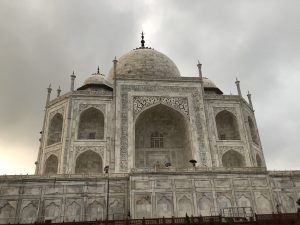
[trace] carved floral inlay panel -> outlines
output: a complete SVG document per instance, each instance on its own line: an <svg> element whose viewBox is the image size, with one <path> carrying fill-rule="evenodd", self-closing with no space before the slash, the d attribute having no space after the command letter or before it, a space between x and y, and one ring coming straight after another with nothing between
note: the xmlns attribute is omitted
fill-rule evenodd
<svg viewBox="0 0 300 225"><path fill-rule="evenodd" d="M236 108L232 107L214 107L214 114L215 116L220 112L225 110L232 113L233 114L237 117L237 115Z"/></svg>
<svg viewBox="0 0 300 225"><path fill-rule="evenodd" d="M238 152L243 155L244 155L244 150L243 146L219 146L218 149L219 147L219 152L221 156L226 152L230 150L233 150Z"/></svg>
<svg viewBox="0 0 300 225"><path fill-rule="evenodd" d="M103 104L80 104L79 107L79 113L85 110L86 109L91 108L91 107L95 108L99 110L105 115L105 105Z"/></svg>
<svg viewBox="0 0 300 225"><path fill-rule="evenodd" d="M137 96L133 97L133 104L134 114L136 115L140 112L152 105L159 104L159 103L167 105L175 109L180 111L187 116L189 116L188 101L189 100L185 97L169 97L151 96Z"/></svg>
<svg viewBox="0 0 300 225"><path fill-rule="evenodd" d="M66 108L62 107L58 109L53 111L49 114L49 120L50 120L58 113L62 115L63 117L64 113L64 109Z"/></svg>
<svg viewBox="0 0 300 225"><path fill-rule="evenodd" d="M60 154L60 149L56 149L54 150L48 151L46 154L45 152L44 161L46 161L50 155L54 155L59 158Z"/></svg>
<svg viewBox="0 0 300 225"><path fill-rule="evenodd" d="M82 153L89 150L93 151L99 154L103 160L104 152L104 146L76 146L75 149L75 159Z"/></svg>

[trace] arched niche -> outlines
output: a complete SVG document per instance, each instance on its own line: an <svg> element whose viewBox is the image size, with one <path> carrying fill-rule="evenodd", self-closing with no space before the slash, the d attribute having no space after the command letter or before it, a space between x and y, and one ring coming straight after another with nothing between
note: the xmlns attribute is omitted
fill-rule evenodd
<svg viewBox="0 0 300 225"><path fill-rule="evenodd" d="M103 204L102 203L95 200L90 204L89 204L86 211L87 217L89 221L102 220L105 218L105 208Z"/></svg>
<svg viewBox="0 0 300 225"><path fill-rule="evenodd" d="M93 107L87 109L80 114L79 122L78 135L78 139L103 139L104 137L104 117L103 113L99 110Z"/></svg>
<svg viewBox="0 0 300 225"><path fill-rule="evenodd" d="M144 195L146 196L138 196L136 200L135 201L135 219L150 218L151 218L152 210L151 197L148 195Z"/></svg>
<svg viewBox="0 0 300 225"><path fill-rule="evenodd" d="M168 197L164 196L162 196L157 202L156 210L157 218L163 218L161 217L171 218L173 215L173 206L171 201Z"/></svg>
<svg viewBox="0 0 300 225"><path fill-rule="evenodd" d="M13 223L14 218L15 214L15 209L11 204L7 202L7 203L1 206L0 207L0 223L2 224L6 224Z"/></svg>
<svg viewBox="0 0 300 225"><path fill-rule="evenodd" d="M178 217L183 217L187 215L189 216L193 215L193 207L191 199L190 199L185 196L182 197L182 198L178 200L178 204L177 204L178 206L177 211Z"/></svg>
<svg viewBox="0 0 300 225"><path fill-rule="evenodd" d="M48 131L47 145L50 145L56 143L61 142L62 131L63 123L63 118L62 114L58 113L56 113L52 118L50 121Z"/></svg>
<svg viewBox="0 0 300 225"><path fill-rule="evenodd" d="M249 199L250 198L245 197L247 196L242 195L241 197L240 195L240 199L239 197L237 201L239 207L251 207L251 203Z"/></svg>
<svg viewBox="0 0 300 225"><path fill-rule="evenodd" d="M260 158L259 154L256 154L256 159L257 167L262 167L263 165L261 157Z"/></svg>
<svg viewBox="0 0 300 225"><path fill-rule="evenodd" d="M223 167L231 168L244 167L245 165L245 163L243 155L242 155L236 151L232 150L228 150L222 157L222 161Z"/></svg>
<svg viewBox="0 0 300 225"><path fill-rule="evenodd" d="M227 197L223 196L219 196L217 199L217 204L219 209L221 209L230 208L232 205L231 200Z"/></svg>
<svg viewBox="0 0 300 225"><path fill-rule="evenodd" d="M207 196L203 196L203 197L199 199L198 204L198 214L203 216L207 216L211 215L211 213L213 209L213 201L209 198Z"/></svg>
<svg viewBox="0 0 300 225"><path fill-rule="evenodd" d="M30 203L22 209L21 214L20 222L25 224L28 223L32 224L36 221L37 217L37 214L38 210L36 206L31 203Z"/></svg>
<svg viewBox="0 0 300 225"><path fill-rule="evenodd" d="M81 220L81 205L74 201L68 205L65 209L65 215L64 217L65 221L69 222L73 221L75 222L76 220L76 222Z"/></svg>
<svg viewBox="0 0 300 225"><path fill-rule="evenodd" d="M258 212L260 214L268 214L272 213L273 209L272 211L272 205L269 199L264 196L265 195L260 195L260 196L256 198L257 213Z"/></svg>
<svg viewBox="0 0 300 225"><path fill-rule="evenodd" d="M252 141L256 144L258 145L259 144L257 132L255 128L254 124L250 116L248 116L248 120L249 128L251 136Z"/></svg>
<svg viewBox="0 0 300 225"><path fill-rule="evenodd" d="M93 151L89 150L82 153L78 156L76 160L75 173L78 174L99 173L102 173L102 160L99 154Z"/></svg>
<svg viewBox="0 0 300 225"><path fill-rule="evenodd" d="M44 174L57 174L58 168L58 160L57 156L56 156L52 154L52 155L49 156L45 162L45 165Z"/></svg>
<svg viewBox="0 0 300 225"><path fill-rule="evenodd" d="M192 155L190 143L191 138L186 119L182 114L174 109L164 105L160 104L148 109L141 113L137 119L135 125L135 168L147 168L157 166L163 166L167 163L171 163L172 166L180 168L189 166L189 160L192 159Z"/></svg>
<svg viewBox="0 0 300 225"><path fill-rule="evenodd" d="M240 136L238 124L237 120L234 114L226 110L223 110L217 114L215 119L216 121L216 123L218 135L219 140L240 140Z"/></svg>
<svg viewBox="0 0 300 225"><path fill-rule="evenodd" d="M60 206L56 204L53 202L50 203L50 204L45 207L44 216L46 221L47 220L51 220L53 222L60 222L60 212L61 214Z"/></svg>

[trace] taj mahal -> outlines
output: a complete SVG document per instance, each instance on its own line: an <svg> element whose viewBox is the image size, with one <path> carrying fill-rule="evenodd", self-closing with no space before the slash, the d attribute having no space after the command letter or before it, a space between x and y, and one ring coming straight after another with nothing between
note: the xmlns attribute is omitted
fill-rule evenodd
<svg viewBox="0 0 300 225"><path fill-rule="evenodd" d="M87 77L84 83L75 88L76 76L74 72L70 77L70 90L62 95L60 89L53 95L51 87L48 88L40 141L34 175L0 175L0 224L13 223L31 223L37 221L50 220L54 222L138 218L183 217L187 214L197 216L217 215L223 209L235 207L246 207L259 214L278 212L296 212L297 208L296 202L300 197L300 171L267 171L250 92L245 100L241 93L240 83L236 79L237 94L224 94L208 76L202 76L202 66L199 62L195 67L196 74L188 77L181 74L176 65L167 55L146 46L143 34L141 45L120 57L113 60L110 71L105 75L99 71Z"/></svg>

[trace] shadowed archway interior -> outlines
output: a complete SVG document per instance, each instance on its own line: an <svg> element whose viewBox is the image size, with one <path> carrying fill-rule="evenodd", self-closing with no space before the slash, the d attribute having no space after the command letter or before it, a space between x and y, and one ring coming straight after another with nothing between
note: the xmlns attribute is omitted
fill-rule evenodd
<svg viewBox="0 0 300 225"><path fill-rule="evenodd" d="M223 110L216 115L216 123L218 135L219 140L240 140L240 137L238 125L236 117L230 112L226 110Z"/></svg>
<svg viewBox="0 0 300 225"><path fill-rule="evenodd" d="M78 174L98 173L102 173L102 160L99 154L93 151L89 150L85 152L80 154L76 160L75 173Z"/></svg>
<svg viewBox="0 0 300 225"><path fill-rule="evenodd" d="M189 130L183 115L177 111L167 106L160 104L144 111L137 119L135 127L135 168L145 168L157 166L163 166L168 163L175 167L185 167L189 166L189 161L192 157L190 142Z"/></svg>
<svg viewBox="0 0 300 225"><path fill-rule="evenodd" d="M56 113L52 119L51 118L50 123L48 131L47 145L51 145L57 143L61 141L62 130L63 124L63 117L60 113Z"/></svg>
<svg viewBox="0 0 300 225"><path fill-rule="evenodd" d="M244 167L245 165L244 157L239 153L233 150L228 150L222 157L222 162L223 166L229 168L233 168Z"/></svg>
<svg viewBox="0 0 300 225"><path fill-rule="evenodd" d="M57 174L58 168L58 160L57 156L53 155L52 155L48 157L45 163L45 167L44 174Z"/></svg>
<svg viewBox="0 0 300 225"><path fill-rule="evenodd" d="M92 107L87 109L81 113L80 118L78 134L78 139L103 139L104 137L104 117L103 113L99 110L95 108Z"/></svg>

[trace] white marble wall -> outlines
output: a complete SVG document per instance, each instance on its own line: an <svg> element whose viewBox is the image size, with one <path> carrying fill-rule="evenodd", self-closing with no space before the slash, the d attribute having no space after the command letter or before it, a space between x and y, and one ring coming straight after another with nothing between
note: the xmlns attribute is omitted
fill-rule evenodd
<svg viewBox="0 0 300 225"><path fill-rule="evenodd" d="M109 218L122 219L126 218L129 210L132 218L176 217L186 216L185 214L197 216L201 215L206 216L219 214L221 207L251 207L255 213L268 213L277 212L276 204L281 212L296 212L296 202L300 197L300 172L290 172L248 173L245 170L244 174L240 172L235 173L201 172L169 172L146 174L142 173L122 174L111 174L109 193ZM30 176L0 176L0 224L18 222L27 223L39 220L49 219L53 221L79 221L101 219L106 219L107 179L105 175L93 177L75 175L69 176L56 175L52 177Z"/></svg>

